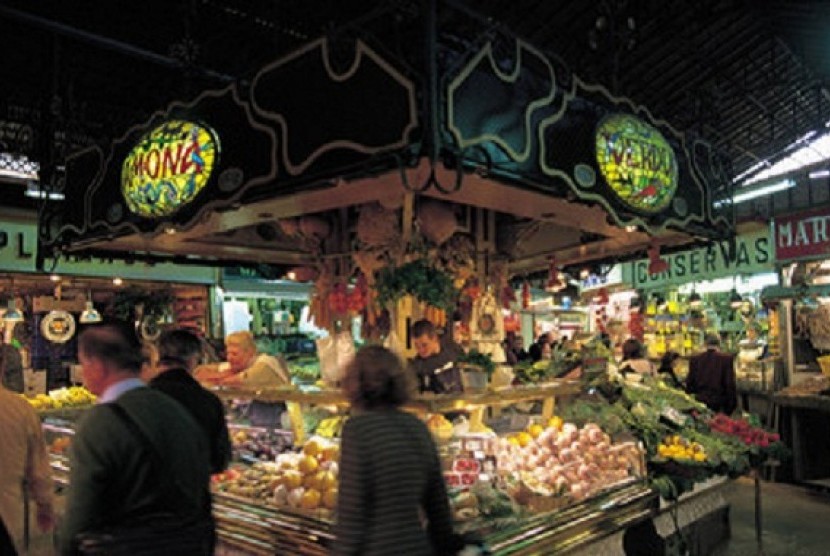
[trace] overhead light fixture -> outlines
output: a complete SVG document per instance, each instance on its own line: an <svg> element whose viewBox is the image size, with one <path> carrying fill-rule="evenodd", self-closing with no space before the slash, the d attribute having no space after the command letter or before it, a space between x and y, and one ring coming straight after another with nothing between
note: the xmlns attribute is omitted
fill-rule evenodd
<svg viewBox="0 0 830 556"><path fill-rule="evenodd" d="M791 179L787 179L778 181L762 187L751 189L734 194L732 198L732 204L738 204L753 199L786 190L795 186L795 181ZM724 205L727 201L718 201L714 203L715 208L719 208Z"/></svg>
<svg viewBox="0 0 830 556"><path fill-rule="evenodd" d="M84 310L79 317L79 323L86 324L97 323L102 321L102 316L94 307L91 291L89 291L87 297Z"/></svg>
<svg viewBox="0 0 830 556"><path fill-rule="evenodd" d="M123 283L123 279L119 277L114 277L112 281L115 286L121 286Z"/></svg>
<svg viewBox="0 0 830 556"><path fill-rule="evenodd" d="M8 302L8 307L6 311L3 316L3 319L7 322L22 322L24 318L22 311L18 310L16 304L16 299L12 296Z"/></svg>
<svg viewBox="0 0 830 556"><path fill-rule="evenodd" d="M826 169L822 170L819 170L810 172L809 174L809 178L812 179L819 179L823 178L830 177L830 170Z"/></svg>
<svg viewBox="0 0 830 556"><path fill-rule="evenodd" d="M43 190L37 182L29 182L23 196L31 198L45 200L55 200L57 201L65 199L65 195L61 192Z"/></svg>

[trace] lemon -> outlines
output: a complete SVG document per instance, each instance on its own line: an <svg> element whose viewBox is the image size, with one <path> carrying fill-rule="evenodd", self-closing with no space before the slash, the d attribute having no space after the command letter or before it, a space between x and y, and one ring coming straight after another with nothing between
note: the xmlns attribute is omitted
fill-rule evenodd
<svg viewBox="0 0 830 556"><path fill-rule="evenodd" d="M533 437L528 433L523 431L517 434L516 437L520 447L525 447L533 441Z"/></svg>
<svg viewBox="0 0 830 556"><path fill-rule="evenodd" d="M538 424L533 424L528 427L527 432L533 439L538 438L543 431L544 430L542 426Z"/></svg>
<svg viewBox="0 0 830 556"><path fill-rule="evenodd" d="M308 489L304 491L304 492L300 501L300 507L306 509L316 509L319 507L321 500L321 494L318 490L314 489Z"/></svg>
<svg viewBox="0 0 830 556"><path fill-rule="evenodd" d="M307 475L313 473L317 470L319 465L317 460L313 456L305 455L300 461L298 465L298 469L302 474Z"/></svg>

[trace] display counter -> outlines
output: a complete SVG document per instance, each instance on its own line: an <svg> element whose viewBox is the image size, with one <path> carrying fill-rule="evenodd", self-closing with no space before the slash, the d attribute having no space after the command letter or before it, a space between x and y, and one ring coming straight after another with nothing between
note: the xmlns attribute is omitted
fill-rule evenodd
<svg viewBox="0 0 830 556"><path fill-rule="evenodd" d="M795 481L815 483L823 488L830 487L830 437L826 434L830 426L830 397L822 392L830 392L830 378L820 375L798 385L784 389L773 396L774 410L778 417L783 436L792 451L792 477Z"/></svg>

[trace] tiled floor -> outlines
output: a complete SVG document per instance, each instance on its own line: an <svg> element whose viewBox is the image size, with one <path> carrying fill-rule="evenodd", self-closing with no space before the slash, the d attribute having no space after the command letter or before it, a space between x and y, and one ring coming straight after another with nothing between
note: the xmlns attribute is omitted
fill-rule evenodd
<svg viewBox="0 0 830 556"><path fill-rule="evenodd" d="M726 496L731 504L731 539L716 550L713 556L749 556L760 554L767 556L830 556L830 535L826 532L830 522L830 495L825 491L786 484L761 482L762 551L756 540L754 482L747 477L734 481Z"/></svg>

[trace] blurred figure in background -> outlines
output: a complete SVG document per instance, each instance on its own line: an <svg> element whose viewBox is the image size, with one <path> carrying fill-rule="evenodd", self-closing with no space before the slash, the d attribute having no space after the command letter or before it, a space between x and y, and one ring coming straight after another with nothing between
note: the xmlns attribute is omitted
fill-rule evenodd
<svg viewBox="0 0 830 556"><path fill-rule="evenodd" d="M382 556L393 554L456 554L463 546L463 540L453 533L450 510L440 461L431 434L425 424L415 416L398 408L409 399L413 375L405 371L401 362L391 351L379 346L368 346L361 349L347 368L343 384L344 394L351 404L352 412L342 431L339 490L337 504L337 520L332 555Z"/></svg>
<svg viewBox="0 0 830 556"><path fill-rule="evenodd" d="M543 333L537 337L536 342L528 349L529 356L532 362L536 362L544 358L550 358L552 347L552 339L550 333Z"/></svg>
<svg viewBox="0 0 830 556"><path fill-rule="evenodd" d="M623 375L647 375L651 376L655 375L655 368L652 362L648 360L645 356L643 345L635 338L629 338L623 343L622 350L622 360L619 366L619 372ZM632 377L626 377L627 379Z"/></svg>
<svg viewBox="0 0 830 556"><path fill-rule="evenodd" d="M25 387L24 383L23 364L21 355L17 348L10 344L4 342L0 344L0 377L3 386L12 392L23 393ZM0 342L2 342L2 334L0 334Z"/></svg>
<svg viewBox="0 0 830 556"><path fill-rule="evenodd" d="M42 530L47 531L53 527L53 496L54 486L46 448L42 433L40 420L31 405L19 395L0 386L0 471L0 526L4 525L10 537L5 543L0 539L0 555L24 554L24 494L35 502L37 523Z"/></svg>
<svg viewBox="0 0 830 556"><path fill-rule="evenodd" d="M684 388L682 381L677 376L675 370L675 366L680 357L679 353L672 351L668 351L662 356L660 364L657 370L658 375L662 377L665 383L669 386L680 389Z"/></svg>
<svg viewBox="0 0 830 556"><path fill-rule="evenodd" d="M692 357L689 362L689 371L686 383L686 391L694 396L713 411L728 414L733 413L737 406L737 397L736 378L733 356L719 351L720 339L717 334L708 334L705 339L706 351Z"/></svg>

